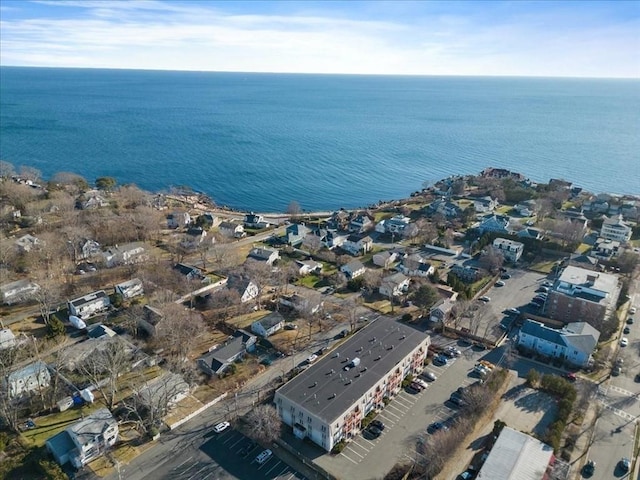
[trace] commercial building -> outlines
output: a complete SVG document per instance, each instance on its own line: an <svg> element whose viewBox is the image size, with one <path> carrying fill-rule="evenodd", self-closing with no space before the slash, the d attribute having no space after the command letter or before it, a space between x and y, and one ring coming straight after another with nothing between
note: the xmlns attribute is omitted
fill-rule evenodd
<svg viewBox="0 0 640 480"><path fill-rule="evenodd" d="M545 308L549 318L560 320L566 323L574 321L585 321L597 326L615 306L619 293L618 278L614 275L585 269L569 265L562 272L549 293Z"/></svg>
<svg viewBox="0 0 640 480"><path fill-rule="evenodd" d="M410 374L416 374L422 370L430 341L429 336L417 330L384 317L380 317L354 335L334 350L328 353L316 363L276 391L274 401L283 423L291 427L295 436L302 439L306 437L329 452L340 441L351 438L360 431L361 422L370 411L384 408L385 400L399 393L403 379Z"/></svg>

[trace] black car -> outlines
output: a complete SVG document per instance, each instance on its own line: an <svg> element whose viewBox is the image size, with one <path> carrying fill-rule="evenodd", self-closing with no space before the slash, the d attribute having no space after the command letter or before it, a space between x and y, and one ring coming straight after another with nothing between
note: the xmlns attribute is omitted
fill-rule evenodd
<svg viewBox="0 0 640 480"><path fill-rule="evenodd" d="M448 428L444 423L440 422L435 422L431 424L430 424L427 429L427 433L433 434L434 433L441 430L445 431L449 429Z"/></svg>
<svg viewBox="0 0 640 480"><path fill-rule="evenodd" d="M587 476L590 476L594 474L595 470L596 464L593 460L590 460L584 465L583 470L583 474Z"/></svg>
<svg viewBox="0 0 640 480"><path fill-rule="evenodd" d="M633 324L634 322L634 321L633 317L629 317L626 322L628 324Z"/></svg>
<svg viewBox="0 0 640 480"><path fill-rule="evenodd" d="M631 327L627 326L623 329L623 333L625 334L629 334L630 332L630 328Z"/></svg>
<svg viewBox="0 0 640 480"><path fill-rule="evenodd" d="M383 422L379 420L375 419L370 422L370 425L377 428L382 431L385 429L385 426Z"/></svg>
<svg viewBox="0 0 640 480"><path fill-rule="evenodd" d="M501 279L506 280L511 278L511 275L507 273L503 273L501 276Z"/></svg>
<svg viewBox="0 0 640 480"><path fill-rule="evenodd" d="M376 427L377 426L370 425L367 429L366 431L371 435L376 438L380 436L382 434L382 430Z"/></svg>

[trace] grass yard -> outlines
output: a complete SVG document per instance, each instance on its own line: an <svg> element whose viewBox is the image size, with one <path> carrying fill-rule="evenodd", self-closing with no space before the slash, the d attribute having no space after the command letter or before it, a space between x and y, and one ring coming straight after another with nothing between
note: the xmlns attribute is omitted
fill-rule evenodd
<svg viewBox="0 0 640 480"><path fill-rule="evenodd" d="M56 413L41 417L35 418L36 428L23 432L22 435L27 441L29 445L40 447L44 445L49 438L64 430L69 426L87 415L105 406L99 402L96 402L79 408L72 408L65 411Z"/></svg>
<svg viewBox="0 0 640 480"><path fill-rule="evenodd" d="M391 305L389 300L381 300L368 303L366 302L362 304L367 307L377 311L383 314L391 313L392 309ZM399 308L394 308L394 311L399 310Z"/></svg>
<svg viewBox="0 0 640 480"><path fill-rule="evenodd" d="M587 244L583 243L581 243L578 247L576 251L578 251L576 252L582 254L584 253L591 249L591 246Z"/></svg>
<svg viewBox="0 0 640 480"><path fill-rule="evenodd" d="M509 205L501 205L496 211L496 213L502 215L506 215L511 211L513 207Z"/></svg>
<svg viewBox="0 0 640 480"><path fill-rule="evenodd" d="M537 263L530 266L530 270L532 270L541 273L548 274L551 272L554 267L556 263L555 261L542 261Z"/></svg>
<svg viewBox="0 0 640 480"><path fill-rule="evenodd" d="M248 327L255 321L267 315L272 312L266 310L259 310L235 317L227 320L228 325L233 325L234 327L244 329Z"/></svg>
<svg viewBox="0 0 640 480"><path fill-rule="evenodd" d="M295 283L296 285L301 286L307 287L312 289L317 288L317 284L321 282L321 278L320 278L316 275L311 274L311 275L304 276L298 279Z"/></svg>

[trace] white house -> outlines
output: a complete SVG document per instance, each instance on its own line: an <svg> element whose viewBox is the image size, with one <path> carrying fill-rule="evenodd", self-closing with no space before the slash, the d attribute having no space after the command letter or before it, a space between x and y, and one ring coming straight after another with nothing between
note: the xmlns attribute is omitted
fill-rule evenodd
<svg viewBox="0 0 640 480"><path fill-rule="evenodd" d="M190 227L185 233L182 237L180 241L180 245L184 248L189 250L193 250L197 249L201 245L211 245L215 243L215 236L208 236L207 232L204 228L200 227Z"/></svg>
<svg viewBox="0 0 640 480"><path fill-rule="evenodd" d="M354 279L364 274L366 270L365 266L358 260L354 260L340 267L340 271L346 275L349 280Z"/></svg>
<svg viewBox="0 0 640 480"><path fill-rule="evenodd" d="M424 278L430 276L435 272L435 268L429 263L419 254L414 254L408 256L403 259L402 263L398 266L398 270L409 277L420 277Z"/></svg>
<svg viewBox="0 0 640 480"><path fill-rule="evenodd" d="M284 305L297 311L313 314L317 313L323 305L323 302L311 297L305 296L296 293L289 295L285 295L280 298L280 304Z"/></svg>
<svg viewBox="0 0 640 480"><path fill-rule="evenodd" d="M39 360L10 373L4 381L6 387L10 398L14 398L35 390L48 387L50 383L51 377L46 364Z"/></svg>
<svg viewBox="0 0 640 480"><path fill-rule="evenodd" d="M119 294L125 299L129 299L144 294L144 289L141 279L135 278L124 282L120 283L115 286L115 291Z"/></svg>
<svg viewBox="0 0 640 480"><path fill-rule="evenodd" d="M359 255L368 253L372 249L373 245L373 241L370 236L366 235L358 234L352 234L347 237L346 241L340 247L352 255Z"/></svg>
<svg viewBox="0 0 640 480"><path fill-rule="evenodd" d="M295 263L299 269L298 273L303 276L308 275L312 273L318 274L322 272L323 267L322 263L311 260L296 260Z"/></svg>
<svg viewBox="0 0 640 480"><path fill-rule="evenodd" d="M270 266L274 264L280 257L278 250L270 248L260 247L262 248L253 248L249 253L248 257L252 259L260 262L265 263Z"/></svg>
<svg viewBox="0 0 640 480"><path fill-rule="evenodd" d="M619 216L609 218L609 217L604 216L602 227L600 232L600 236L606 239L625 243L631 240L632 229L623 219L622 215L617 215Z"/></svg>
<svg viewBox="0 0 640 480"><path fill-rule="evenodd" d="M251 327L251 331L256 334L264 338L266 338L271 335L283 328L284 324L284 319L280 313L276 312L272 312L266 316L252 323Z"/></svg>
<svg viewBox="0 0 640 480"><path fill-rule="evenodd" d="M245 303L256 298L259 294L259 289L257 285L249 279L243 276L239 275L229 275L227 282L227 288L235 290L240 294L242 303Z"/></svg>
<svg viewBox="0 0 640 480"><path fill-rule="evenodd" d="M402 215L396 215L391 218L387 219L381 221L376 225L375 230L380 233L384 233L401 234L410 223L410 218Z"/></svg>
<svg viewBox="0 0 640 480"><path fill-rule="evenodd" d="M592 354L597 344L600 332L585 322L579 322L569 323L561 330L550 328L539 322L531 320L525 320L518 337L518 346L534 351L541 355L558 359L578 367L586 367L590 362Z"/></svg>
<svg viewBox="0 0 640 480"><path fill-rule="evenodd" d="M524 243L518 242L503 238L496 238L493 242L493 248L497 250L503 255L504 259L508 261L513 263L517 262L522 255L524 250Z"/></svg>
<svg viewBox="0 0 640 480"><path fill-rule="evenodd" d="M399 272L384 278L383 279L379 288L379 293L386 297L394 297L406 294L410 283L410 279L403 274Z"/></svg>
<svg viewBox="0 0 640 480"><path fill-rule="evenodd" d="M34 249L40 246L40 240L36 237L29 234L19 237L15 242L20 251L25 252L29 252Z"/></svg>
<svg viewBox="0 0 640 480"><path fill-rule="evenodd" d="M262 215L251 213L245 215L244 222L244 226L248 228L260 228L258 229L267 228L271 225L266 221Z"/></svg>
<svg viewBox="0 0 640 480"><path fill-rule="evenodd" d="M97 291L75 299L68 302L69 314L80 318L84 320L101 311L107 309L110 305L110 300L108 295L102 290Z"/></svg>
<svg viewBox="0 0 640 480"><path fill-rule="evenodd" d="M429 317L430 321L435 322L439 322L446 323L446 322L455 303L455 300L451 298L446 298L439 301L432 307L429 313Z"/></svg>
<svg viewBox="0 0 640 480"><path fill-rule="evenodd" d="M220 233L228 237L239 238L243 238L246 234L243 225L233 222L225 221L220 223L219 228Z"/></svg>
<svg viewBox="0 0 640 480"><path fill-rule="evenodd" d="M102 408L88 415L65 430L50 438L46 442L46 448L60 465L64 465L70 461L75 468L80 468L102 455L116 443L119 431L117 421L107 408Z"/></svg>
<svg viewBox="0 0 640 480"><path fill-rule="evenodd" d="M106 266L110 268L120 265L127 265L139 263L146 261L149 258L146 252L144 243L140 242L134 242L122 245L116 245L108 248L103 254L104 259Z"/></svg>
<svg viewBox="0 0 640 480"><path fill-rule="evenodd" d="M350 220L348 227L348 231L356 233L362 233L373 228L373 223L371 219L368 215L364 214L358 214Z"/></svg>
<svg viewBox="0 0 640 480"><path fill-rule="evenodd" d="M474 200L474 208L477 213L489 213L495 210L498 206L498 201L490 196L484 196L486 197L481 197Z"/></svg>
<svg viewBox="0 0 640 480"><path fill-rule="evenodd" d="M383 268L387 269L391 267L393 263L397 260L397 256L398 256L396 252L387 251L383 251L373 255L372 260L374 264Z"/></svg>
<svg viewBox="0 0 640 480"><path fill-rule="evenodd" d="M509 217L505 216L497 215L491 215L482 220L478 228L482 233L489 232L506 233L510 233L510 221Z"/></svg>
<svg viewBox="0 0 640 480"><path fill-rule="evenodd" d="M36 284L26 279L25 279L1 285L0 288L0 297L3 304L10 305L23 302L33 298L34 294L41 288Z"/></svg>
<svg viewBox="0 0 640 480"><path fill-rule="evenodd" d="M175 211L167 215L167 224L168 228L172 229L181 228L185 227L191 223L191 218L189 213L185 211Z"/></svg>

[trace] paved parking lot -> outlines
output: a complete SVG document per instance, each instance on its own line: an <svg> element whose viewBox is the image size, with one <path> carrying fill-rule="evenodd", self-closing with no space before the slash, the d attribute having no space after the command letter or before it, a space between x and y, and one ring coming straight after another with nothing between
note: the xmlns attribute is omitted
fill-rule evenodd
<svg viewBox="0 0 640 480"><path fill-rule="evenodd" d="M172 468L170 473L163 478L186 480L216 480L222 478L228 478L266 480L305 480L307 479L281 460L274 454L270 459L261 465L255 461L256 456L265 449L258 445L251 446L252 441L240 432L230 428L220 434L212 436L210 440L203 444L200 450L204 455L185 459L179 464Z"/></svg>

